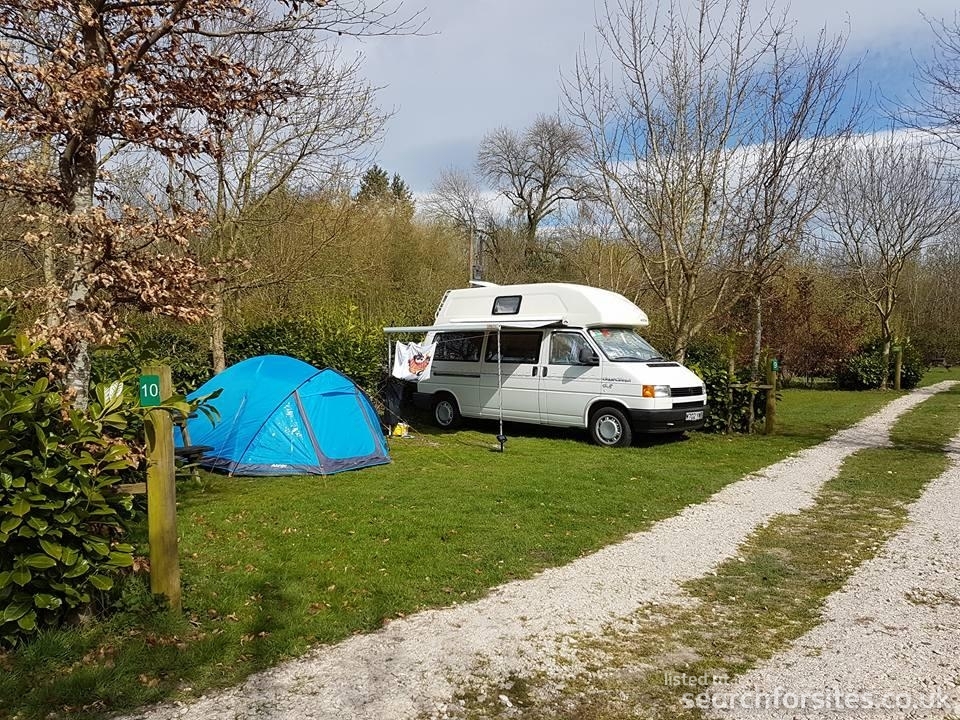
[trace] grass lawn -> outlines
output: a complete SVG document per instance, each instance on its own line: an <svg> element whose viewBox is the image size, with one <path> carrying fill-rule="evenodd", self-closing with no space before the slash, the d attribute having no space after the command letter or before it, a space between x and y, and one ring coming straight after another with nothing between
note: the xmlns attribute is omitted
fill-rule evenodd
<svg viewBox="0 0 960 720"><path fill-rule="evenodd" d="M589 657L604 672L585 676L568 684L560 696L545 700L536 696L539 677L526 682L519 697L511 687L486 692L490 699L505 691L528 720L622 720L639 717L668 720L701 720L705 715L682 701L711 688L667 683L665 677L737 677L767 659L822 622L824 599L841 588L863 562L876 556L886 541L906 523L909 504L919 498L927 484L948 468L944 445L960 431L960 387L938 394L901 416L891 432L892 447L863 449L846 459L838 476L825 483L814 506L795 514L778 516L751 536L735 557L721 564L714 573L687 583L686 589L697 603L687 607L661 607L650 617L638 612L629 631L615 633L583 646L597 654ZM466 717L501 717L493 706L478 703ZM726 690L722 684L714 689L722 699Z"/></svg>
<svg viewBox="0 0 960 720"><path fill-rule="evenodd" d="M955 366L948 369L942 367L932 368L926 372L920 384L922 386L927 386L947 380L951 380L960 381L960 366Z"/></svg>
<svg viewBox="0 0 960 720"><path fill-rule="evenodd" d="M506 453L493 453L495 424L477 425L453 434L418 433L416 438L391 441L392 465L328 477L251 479L205 475L199 486L180 488L179 507L184 615L157 611L141 577L130 577L119 600L120 612L77 628L52 632L0 660L0 716L35 718L67 715L91 717L164 699L192 696L211 688L237 682L250 673L299 654L317 643L327 643L380 627L385 620L425 608L474 599L492 587L594 551L708 496L745 474L825 438L882 406L894 393L786 390L778 410L778 436L693 436L685 440L612 450L590 446L581 434L524 426L509 427Z"/></svg>

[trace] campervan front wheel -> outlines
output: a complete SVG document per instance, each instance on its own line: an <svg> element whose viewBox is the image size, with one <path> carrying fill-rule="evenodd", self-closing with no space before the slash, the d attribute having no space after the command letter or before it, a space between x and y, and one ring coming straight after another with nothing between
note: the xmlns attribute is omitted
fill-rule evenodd
<svg viewBox="0 0 960 720"><path fill-rule="evenodd" d="M439 396L434 400L433 407L433 415L435 424L440 427L446 429L452 429L456 427L460 424L462 417L456 401L452 396L444 394Z"/></svg>
<svg viewBox="0 0 960 720"><path fill-rule="evenodd" d="M596 444L607 447L620 447L629 446L632 441L632 430L628 420L624 413L616 407L603 407L592 413L589 427L592 439Z"/></svg>

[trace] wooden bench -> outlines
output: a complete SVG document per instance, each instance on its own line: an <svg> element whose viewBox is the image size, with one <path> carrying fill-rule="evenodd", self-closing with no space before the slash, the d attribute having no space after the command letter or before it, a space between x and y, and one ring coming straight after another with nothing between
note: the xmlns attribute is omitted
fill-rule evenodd
<svg viewBox="0 0 960 720"><path fill-rule="evenodd" d="M189 464L193 464L198 462L202 459L203 455L213 450L214 446L204 445L185 445L185 446L174 449L175 456L184 460Z"/></svg>

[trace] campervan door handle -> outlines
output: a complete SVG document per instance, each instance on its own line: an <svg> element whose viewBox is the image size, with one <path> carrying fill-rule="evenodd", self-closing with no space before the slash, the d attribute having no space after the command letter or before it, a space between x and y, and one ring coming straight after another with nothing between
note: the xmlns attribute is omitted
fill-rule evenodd
<svg viewBox="0 0 960 720"><path fill-rule="evenodd" d="M547 366L543 366L541 369L541 376L546 377L548 372L548 370Z"/></svg>
<svg viewBox="0 0 960 720"><path fill-rule="evenodd" d="M538 371L538 367L537 366L533 366L532 371L532 376L537 376Z"/></svg>

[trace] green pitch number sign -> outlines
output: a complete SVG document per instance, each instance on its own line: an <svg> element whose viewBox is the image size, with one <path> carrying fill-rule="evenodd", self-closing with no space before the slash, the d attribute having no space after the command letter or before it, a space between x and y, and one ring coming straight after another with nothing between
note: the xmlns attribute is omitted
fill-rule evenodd
<svg viewBox="0 0 960 720"><path fill-rule="evenodd" d="M160 390L160 377L157 375L142 375L139 379L139 391L140 403L142 407L152 407L161 405Z"/></svg>

